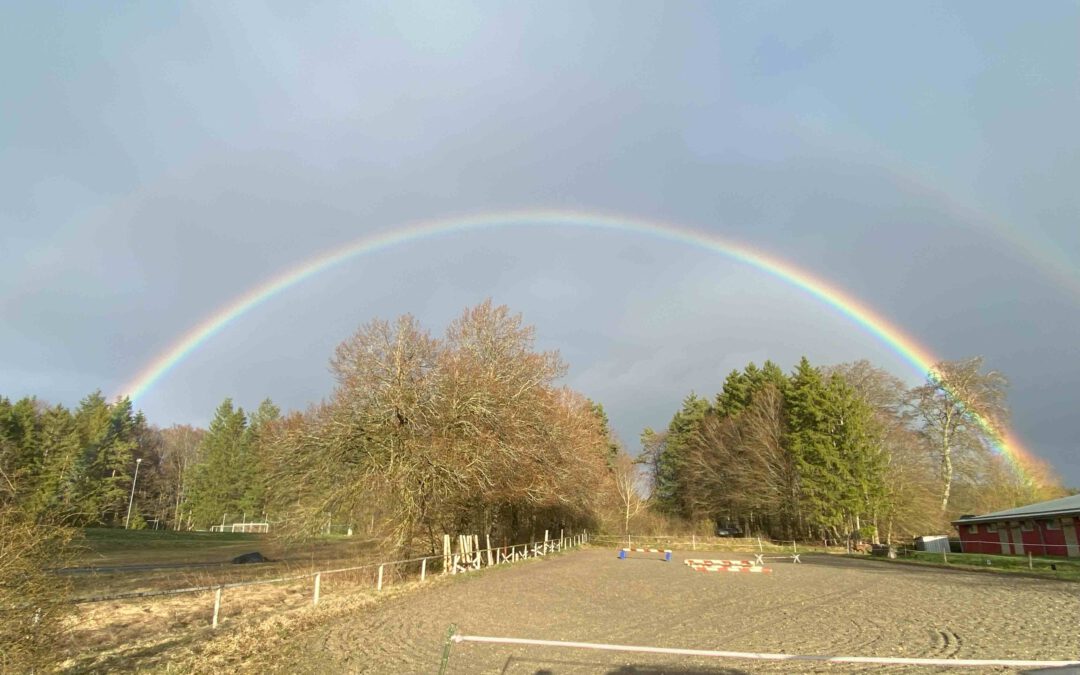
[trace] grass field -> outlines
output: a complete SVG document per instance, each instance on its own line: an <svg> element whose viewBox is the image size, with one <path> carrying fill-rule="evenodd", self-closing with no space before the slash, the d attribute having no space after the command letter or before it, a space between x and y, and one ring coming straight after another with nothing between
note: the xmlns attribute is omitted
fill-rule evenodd
<svg viewBox="0 0 1080 675"><path fill-rule="evenodd" d="M132 564L189 562L193 563L226 561L241 553L266 547L268 543L265 535L236 533L184 532L161 530L126 530L114 528L86 528L80 541L76 541L77 551L76 564L88 566L106 566Z"/></svg>
<svg viewBox="0 0 1080 675"><path fill-rule="evenodd" d="M894 560L883 558L871 558L890 563L935 566L961 569L1024 575L1073 581L1080 581L1080 559L1071 559L1056 557L1033 557L1030 562L1026 556L1008 556L998 555L950 553L946 554L916 551L910 551ZM858 558L866 558L866 556L850 556Z"/></svg>
<svg viewBox="0 0 1080 675"><path fill-rule="evenodd" d="M368 539L361 537L323 536L302 544L285 542L265 534L185 532L158 530L128 530L109 528L86 528L81 539L75 542L77 549L75 564L82 566L111 566L188 563L227 563L236 555L257 550L272 559L298 558L335 559L346 557L356 549L370 548Z"/></svg>
<svg viewBox="0 0 1080 675"><path fill-rule="evenodd" d="M370 559L377 547L375 541L360 537L326 536L302 543L288 542L263 534L188 532L87 528L76 542L75 556L59 571L71 585L74 597L81 599L130 593L142 593L170 589L205 586L264 578L354 564ZM263 564L235 565L230 563L236 555L259 551L273 562Z"/></svg>

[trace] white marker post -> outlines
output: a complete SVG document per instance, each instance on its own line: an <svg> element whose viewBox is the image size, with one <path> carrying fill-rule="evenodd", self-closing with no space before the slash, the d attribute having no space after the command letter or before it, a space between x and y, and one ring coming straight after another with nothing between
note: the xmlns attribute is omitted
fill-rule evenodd
<svg viewBox="0 0 1080 675"><path fill-rule="evenodd" d="M221 602L222 588L218 587L215 593L215 597L212 622L212 628L217 628L219 623L219 613Z"/></svg>

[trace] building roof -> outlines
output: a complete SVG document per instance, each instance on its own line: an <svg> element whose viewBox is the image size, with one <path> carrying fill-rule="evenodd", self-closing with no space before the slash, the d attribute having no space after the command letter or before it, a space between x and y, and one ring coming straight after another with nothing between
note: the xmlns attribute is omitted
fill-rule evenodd
<svg viewBox="0 0 1080 675"><path fill-rule="evenodd" d="M971 523L1026 519L1076 514L1080 514L1080 494L1061 498L977 516L966 516L952 522L955 524L967 524Z"/></svg>

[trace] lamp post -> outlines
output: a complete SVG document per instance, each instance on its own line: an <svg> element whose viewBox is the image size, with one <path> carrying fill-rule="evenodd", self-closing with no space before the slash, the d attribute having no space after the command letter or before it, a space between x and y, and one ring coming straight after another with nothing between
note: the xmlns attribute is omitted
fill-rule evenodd
<svg viewBox="0 0 1080 675"><path fill-rule="evenodd" d="M134 474L130 498L129 499L129 504L125 521L125 529L128 529L133 501L134 494L140 463L141 465L142 458L138 458L136 461L136 469Z"/></svg>

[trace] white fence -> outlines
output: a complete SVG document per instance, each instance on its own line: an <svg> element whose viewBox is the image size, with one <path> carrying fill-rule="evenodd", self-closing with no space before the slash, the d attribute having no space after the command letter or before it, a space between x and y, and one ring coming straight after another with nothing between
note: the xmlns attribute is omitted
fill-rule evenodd
<svg viewBox="0 0 1080 675"><path fill-rule="evenodd" d="M235 523L228 525L216 525L211 527L211 532L251 533L269 533L269 523L263 522L261 523L247 522L245 523Z"/></svg>
<svg viewBox="0 0 1080 675"><path fill-rule="evenodd" d="M403 566L419 566L418 580L423 583L428 575L429 561L440 561L444 563L440 571L444 574L456 574L537 557L579 546L589 541L589 536L586 532L551 538L545 530L545 539L524 544L490 547L490 538L486 537L488 548L478 548L478 535L463 535L458 538L459 547L456 554L449 546L450 536L444 534L444 548L440 554L403 560L370 563L354 566L309 572L272 578L165 590L134 592L76 599L72 603L79 604L195 593L215 592L211 625L218 628L223 591L232 588L274 584L307 579L313 579L312 604L317 605L320 599L322 577L363 570L377 570L376 591L383 591L385 568L391 568L391 572Z"/></svg>

